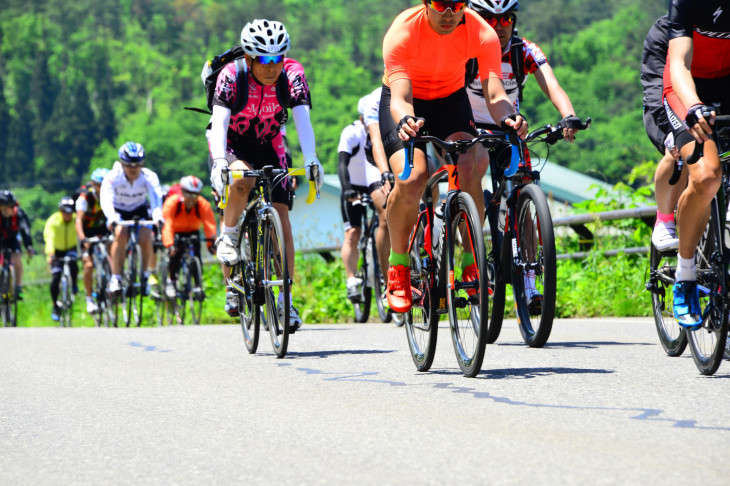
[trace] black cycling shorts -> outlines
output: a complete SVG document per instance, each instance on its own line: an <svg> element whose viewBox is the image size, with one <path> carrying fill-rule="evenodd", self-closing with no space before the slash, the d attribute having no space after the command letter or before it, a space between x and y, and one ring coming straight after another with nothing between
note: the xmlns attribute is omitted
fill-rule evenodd
<svg viewBox="0 0 730 486"><path fill-rule="evenodd" d="M360 203L355 204L352 202L345 199L344 194L341 194L341 212L345 230L351 228L361 228L366 211L366 207ZM373 184L369 187L354 185L351 188L361 194L371 194L372 192L380 187L379 183L377 184Z"/></svg>
<svg viewBox="0 0 730 486"><path fill-rule="evenodd" d="M645 107L644 106L643 119L646 132L650 140L657 150L664 156L666 147L664 143L666 138L671 132L671 126L667 117L666 112L663 107L660 109Z"/></svg>
<svg viewBox="0 0 730 486"><path fill-rule="evenodd" d="M132 210L128 211L122 210L115 208L115 212L119 213L122 221L132 221L137 217L141 220L145 220L149 219L150 215L149 214L148 206L146 203Z"/></svg>
<svg viewBox="0 0 730 486"><path fill-rule="evenodd" d="M6 249L13 253L20 253L21 249L20 242L17 237L11 237L9 238L0 238L0 249Z"/></svg>
<svg viewBox="0 0 730 486"><path fill-rule="evenodd" d="M226 152L226 158L229 164L237 160L245 161L252 169L257 170L269 165L280 168L279 159L274 149L270 144L262 145L257 142L237 147L234 153ZM272 188L271 194L272 202L285 204L291 208L292 199L291 184L288 176L276 186ZM289 168L293 165L291 157L287 151L286 156L287 167Z"/></svg>
<svg viewBox="0 0 730 486"><path fill-rule="evenodd" d="M425 123L418 135L431 135L445 140L449 136L458 132L466 132L476 137L476 128L466 89L462 88L446 97L430 100L413 99L415 117L425 118ZM404 145L398 136L398 123L394 121L390 110L391 92L389 87L383 85L379 113L379 124L383 143L388 159L398 151L404 149ZM419 143L415 146L426 153L426 143Z"/></svg>

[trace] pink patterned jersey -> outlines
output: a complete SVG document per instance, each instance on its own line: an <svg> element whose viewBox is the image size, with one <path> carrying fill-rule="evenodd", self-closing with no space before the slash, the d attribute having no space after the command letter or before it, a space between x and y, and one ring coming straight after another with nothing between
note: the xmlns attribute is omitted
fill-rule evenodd
<svg viewBox="0 0 730 486"><path fill-rule="evenodd" d="M246 105L240 112L231 116L227 137L227 150L232 153L254 145L267 145L273 147L281 162L285 162L285 150L281 134L281 128L286 121L287 115L286 107L282 106L276 94L276 85L265 86L256 81L249 70L247 76L248 97ZM294 59L285 58L283 70L289 82L289 108L300 105L307 105L311 107L311 97L302 65ZM219 74L212 103L231 109L235 100L238 87L236 81L236 63L230 63L223 68Z"/></svg>

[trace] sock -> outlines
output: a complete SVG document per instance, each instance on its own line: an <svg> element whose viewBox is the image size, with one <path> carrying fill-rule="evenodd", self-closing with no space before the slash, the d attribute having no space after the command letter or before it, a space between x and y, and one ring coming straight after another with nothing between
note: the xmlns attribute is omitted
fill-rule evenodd
<svg viewBox="0 0 730 486"><path fill-rule="evenodd" d="M114 274L113 273L112 278L116 280L121 281L122 277L121 274Z"/></svg>
<svg viewBox="0 0 730 486"><path fill-rule="evenodd" d="M661 223L659 222L666 223L674 223L674 215L673 213L667 214L662 213L657 210L656 221L655 225Z"/></svg>
<svg viewBox="0 0 730 486"><path fill-rule="evenodd" d="M401 265L406 267L410 267L410 257L408 253L399 254L394 252L391 248L389 260L390 265L394 266Z"/></svg>
<svg viewBox="0 0 730 486"><path fill-rule="evenodd" d="M148 279L150 274L151 273L147 270L145 271L143 271L143 277L146 279Z"/></svg>
<svg viewBox="0 0 730 486"><path fill-rule="evenodd" d="M473 253L464 253L462 259L462 269L464 269L475 262L475 261Z"/></svg>
<svg viewBox="0 0 730 486"><path fill-rule="evenodd" d="M676 271L675 282L686 281L696 281L696 271L695 262L694 258L688 259L683 258L680 256L678 256L678 262Z"/></svg>
<svg viewBox="0 0 730 486"><path fill-rule="evenodd" d="M94 301L93 297L89 296L86 297L86 302L89 303L94 303Z"/></svg>
<svg viewBox="0 0 730 486"><path fill-rule="evenodd" d="M231 234L235 234L238 232L238 228L235 226L231 227L224 225L223 226L223 233Z"/></svg>

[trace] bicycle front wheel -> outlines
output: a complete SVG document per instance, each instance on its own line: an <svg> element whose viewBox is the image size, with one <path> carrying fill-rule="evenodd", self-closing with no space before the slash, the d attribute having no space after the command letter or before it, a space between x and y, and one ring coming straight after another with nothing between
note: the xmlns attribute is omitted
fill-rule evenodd
<svg viewBox="0 0 730 486"><path fill-rule="evenodd" d="M376 233L379 227L376 225L370 238L370 245L372 249L372 275L374 296L380 320L384 323L388 323L391 322L393 313L385 304L383 297L384 297L386 288L385 285L385 278L380 263L376 242Z"/></svg>
<svg viewBox="0 0 730 486"><path fill-rule="evenodd" d="M0 309L0 319L2 317L3 325L7 327L17 327L17 299L15 293L15 275L13 265L6 266L7 271L3 271L2 280L0 283L0 288L2 288L2 294L0 303L2 306Z"/></svg>
<svg viewBox="0 0 730 486"><path fill-rule="evenodd" d="M677 264L677 255L676 251L660 253L652 243L650 253L650 275L649 290L651 294L653 315L660 342L666 353L672 357L680 356L684 351L687 345L687 332L677 323L673 313L673 285L675 281L675 271Z"/></svg>
<svg viewBox="0 0 730 486"><path fill-rule="evenodd" d="M168 305L168 297L166 294L166 284L168 276L168 264L166 254L162 253L158 258L157 270L158 278L158 283L154 289L152 289L151 296L155 303L155 316L158 326L164 326L166 322L166 313Z"/></svg>
<svg viewBox="0 0 730 486"><path fill-rule="evenodd" d="M364 323L368 320L371 308L372 290L368 277L372 270L372 242L368 239L361 251L363 255L359 258L358 267L355 275L360 281L360 292L357 300L353 301L353 305L355 314L355 322Z"/></svg>
<svg viewBox="0 0 730 486"><path fill-rule="evenodd" d="M449 228L444 227L441 239L441 265L447 265L447 296L448 312L454 350L461 372L468 377L474 377L480 372L485 353L487 320L490 316L489 303L489 293L482 226L473 199L466 193L460 192L453 198L449 212ZM447 228L451 233L446 236Z"/></svg>
<svg viewBox="0 0 730 486"><path fill-rule="evenodd" d="M255 301L255 264L252 260L252 256L257 254L254 247L255 241L252 236L255 232L255 226L244 224L240 232L239 253L242 261L234 268L234 278L245 291L238 293L239 316L244 341L247 351L251 354L256 352L259 340L260 322L260 308Z"/></svg>
<svg viewBox="0 0 730 486"><path fill-rule="evenodd" d="M543 346L549 338L555 313L556 289L556 257L553 225L546 197L538 185L529 184L521 188L516 207L516 222L518 257L512 264L512 284L519 327L525 343L532 347L538 348Z"/></svg>
<svg viewBox="0 0 730 486"><path fill-rule="evenodd" d="M287 256L282 227L278 214L274 208L267 208L265 212L263 250L263 262L260 262L263 269L264 302L264 310L272 344L275 353L278 358L282 358L286 355L289 337L291 296Z"/></svg>
<svg viewBox="0 0 730 486"><path fill-rule="evenodd" d="M67 266L64 266L60 286L61 291L60 295L61 303L61 318L60 322L62 327L71 327L73 305L72 288L72 278Z"/></svg>
<svg viewBox="0 0 730 486"><path fill-rule="evenodd" d="M190 291L187 296L192 323L196 325L200 324L202 315L203 297L202 276L202 272L200 260L194 256L189 258L189 275L190 279L189 286Z"/></svg>
<svg viewBox="0 0 730 486"><path fill-rule="evenodd" d="M418 290L420 297L414 296L413 305L407 313L403 314L408 342L412 358L417 370L424 372L429 370L432 365L435 354L438 332L439 315L435 304L436 280L434 265L435 263L426 250L426 242L432 239L425 236L430 229L424 217L420 217L411 238L410 253L411 285Z"/></svg>
<svg viewBox="0 0 730 486"><path fill-rule="evenodd" d="M696 251L695 255L697 274L697 282L700 287L700 302L704 317L702 327L697 330L688 332L690 350L696 365L702 374L711 375L715 373L722 361L727 344L728 322L728 312L725 298L726 292L726 272L725 251L720 223L721 219L716 198L712 201L710 219Z"/></svg>

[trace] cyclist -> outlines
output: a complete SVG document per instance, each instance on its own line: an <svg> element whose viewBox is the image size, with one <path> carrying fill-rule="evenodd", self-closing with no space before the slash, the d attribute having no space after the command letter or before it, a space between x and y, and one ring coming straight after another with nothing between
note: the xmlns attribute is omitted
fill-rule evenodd
<svg viewBox="0 0 730 486"><path fill-rule="evenodd" d="M17 300L22 300L22 285L23 267L21 255L20 239L22 239L23 244L29 256L35 255L30 230L30 225L26 213L20 207L13 193L8 190L2 190L0 193L0 248L9 249L12 253L11 261L15 270L15 294Z"/></svg>
<svg viewBox="0 0 730 486"><path fill-rule="evenodd" d="M59 307L57 302L59 294L59 288L63 270L62 258L66 256L77 257L77 235L75 229L74 217L75 203L71 197L63 197L58 204L59 210L49 217L45 225L43 233L45 244L45 252L52 276L50 290L53 306L51 317L54 321L60 321ZM72 276L73 294L78 293L77 281L78 267L75 263L70 265Z"/></svg>
<svg viewBox="0 0 730 486"><path fill-rule="evenodd" d="M519 8L518 0L472 0L471 6L495 31L499 39L502 54L501 63L503 81L507 95L518 111L522 96L521 92L529 74L533 74L540 87L564 119L575 116L571 101L558 82L544 54L538 45L516 35L517 12ZM484 101L484 93L476 64L476 59L471 59L467 65L467 91L477 127L481 129L499 129ZM542 298L535 285L536 275L534 269L525 273L525 288L529 301L530 313L539 314ZM567 128L563 130L564 138L572 143L575 135L575 129ZM526 153L525 162L530 167L529 153Z"/></svg>
<svg viewBox="0 0 730 486"><path fill-rule="evenodd" d="M702 311L699 304L699 290L696 283L695 250L708 221L710 203L720 186L722 175L717 145L709 138L718 108L727 112L730 105L730 0L706 0L702 2L687 0L673 0L669 7L669 37L667 63L664 73L664 103L677 146L684 159L690 155L696 143L702 143L704 154L696 164L689 166L689 184L680 197L677 211L679 242L678 262L674 288L674 315L679 324L689 329L698 329L702 323Z"/></svg>
<svg viewBox="0 0 730 486"><path fill-rule="evenodd" d="M92 296L93 278L94 265L90 253L90 245L86 242L86 238L99 237L108 235L109 231L106 226L106 219L100 205L99 197L102 181L110 169L99 168L94 170L86 187L80 192L75 204L76 215L75 224L76 235L79 240L82 251L83 273L83 279L86 297L86 308L89 315L98 311L97 306Z"/></svg>
<svg viewBox="0 0 730 486"><path fill-rule="evenodd" d="M118 149L119 161L115 162L110 172L104 177L100 192L101 207L107 220L107 227L112 231L114 238L110 248L110 260L112 272L109 287L109 292L116 293L121 292L121 275L128 237L127 228L115 225L119 221L129 221L135 218L146 219L150 218L160 225L163 221L161 203L161 188L156 173L147 168L143 168L145 161L145 152L141 143L127 142ZM155 264L151 229L147 227L139 227L139 242L142 253L143 273L140 279L145 296L149 290L148 279Z"/></svg>
<svg viewBox="0 0 730 486"><path fill-rule="evenodd" d="M466 61L475 56L478 60L485 99L494 118L505 129L516 130L520 137L526 136L527 122L515 110L503 87L499 39L493 29L474 11L466 8L470 2L423 0L423 4L404 11L394 21L383 40L384 73L379 122L384 146L393 173L400 173L405 164L405 152L402 142L424 131L443 139L461 139L474 137L476 133L472 112L464 85ZM413 302L409 265L408 237L414 225L427 177L425 146L417 143L411 177L405 181L397 180L388 202L388 222L391 239L391 251L389 262L387 299L394 312L408 312ZM475 146L458 159L461 188L473 198L479 214L484 214L484 202L481 187L481 180L487 169L488 156L480 154L482 146ZM476 279L478 271L475 264L467 261L464 271L467 279ZM423 117L425 121L414 118Z"/></svg>
<svg viewBox="0 0 730 486"><path fill-rule="evenodd" d="M209 202L201 196L203 182L197 177L190 175L181 178L179 185L182 193L169 196L163 205L162 213L165 223L162 229L162 244L168 249L169 259L169 277L166 283L166 292L169 297L174 298L177 279L182 255L188 249L175 241L175 236L198 236L201 225L203 226L207 242L208 251L214 255L214 241L216 234L216 225L214 213ZM196 257L201 260L200 241L196 239L193 242ZM196 282L196 288L193 289L193 293L202 296L201 282Z"/></svg>
<svg viewBox="0 0 730 486"><path fill-rule="evenodd" d="M641 78L643 89L643 119L647 134L652 143L662 155L655 172L655 192L657 204L657 213L655 225L652 235L652 242L658 250L676 249L678 244L674 212L678 199L687 182L687 171L683 171L681 179L676 185L670 185L669 180L673 172L675 161L679 155L674 144L674 138L668 118L662 102L663 78L668 46L668 17L665 15L657 20L649 31L644 42L641 70Z"/></svg>
<svg viewBox="0 0 730 486"><path fill-rule="evenodd" d="M213 99L213 110L208 138L213 165L211 171L212 187L221 195L224 188L222 169L226 167L236 170L272 165L283 168L290 166L280 131L287 112L277 94L277 86L288 85L288 105L291 109L304 159L308 179L313 181L313 173L317 174L316 182L318 190L323 182L323 172L315 152L315 140L309 114L311 102L309 89L301 63L284 56L290 47L290 38L281 22L257 19L245 25L241 34L241 42L245 57L245 85L240 88L248 90L247 105L236 114L231 111L238 93L236 63L227 64L219 73ZM219 261L229 267L240 261L236 245L238 234L237 221L244 209L255 183L252 178L242 178L231 185L228 204L224 211L222 233L217 242L217 254ZM272 191L273 204L279 214L284 235L290 275L294 273L294 248L288 211L291 194L287 178ZM302 325L298 310L290 304L291 329L295 330ZM238 308L236 292L227 292L227 309ZM225 268L224 277L230 275L230 268ZM279 304L279 313L283 308L283 299Z"/></svg>

